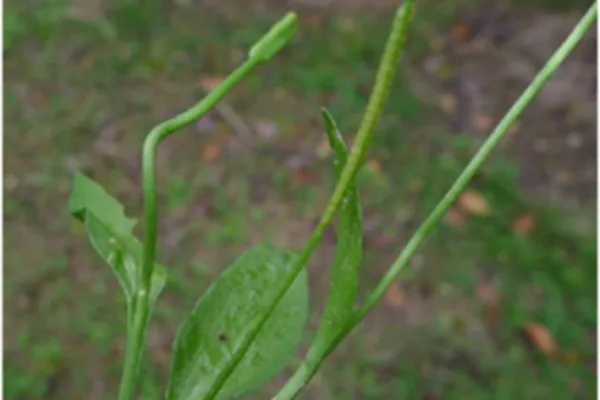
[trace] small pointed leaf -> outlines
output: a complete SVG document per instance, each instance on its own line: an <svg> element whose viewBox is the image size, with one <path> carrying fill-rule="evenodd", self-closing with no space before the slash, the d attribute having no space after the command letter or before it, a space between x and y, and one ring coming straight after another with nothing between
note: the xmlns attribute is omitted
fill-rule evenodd
<svg viewBox="0 0 600 400"><path fill-rule="evenodd" d="M74 217L84 223L85 229L94 248L103 259L110 265L120 284L125 294L128 305L138 287L138 277L137 272L142 262L142 245L133 234L132 230L136 221L125 216L124 207L98 184L79 172L75 177L73 188L69 202L69 210ZM166 282L167 275L166 270L162 265L155 264L151 283L150 306L153 307Z"/></svg>
<svg viewBox="0 0 600 400"><path fill-rule="evenodd" d="M100 256L111 266L125 293L127 301L129 302L137 289L137 269L141 268L142 258L142 247L135 237L131 236L122 237L115 233L101 223L99 219L92 213L86 211L85 216L85 228L93 246ZM152 276L150 296L150 306L153 307L166 282L167 275L165 267L159 264L155 264Z"/></svg>
<svg viewBox="0 0 600 400"><path fill-rule="evenodd" d="M71 214L83 222L84 222L84 212L88 211L94 214L107 227L118 234L123 235L128 235L132 234L132 230L137 221L134 219L130 219L125 216L123 205L105 191L100 185L81 173L76 173L68 207Z"/></svg>
<svg viewBox="0 0 600 400"><path fill-rule="evenodd" d="M166 396L168 400L193 400L206 398L214 392L220 383L228 366L235 360L243 357L219 391L217 398L228 399L257 388L274 377L292 357L301 339L308 312L308 291L306 273L302 271L262 328L247 352L242 355L241 348L244 339L255 329L286 278L291 274L291 262L293 255L268 246L257 246L241 255L202 296L180 328L174 346L170 380Z"/></svg>
<svg viewBox="0 0 600 400"><path fill-rule="evenodd" d="M348 189L340 211L340 217L338 229L338 241L332 267L329 295L321 324L316 336L311 345L307 359L319 359L329 346L330 341L336 337L352 313L357 299L360 274L360 268L362 261L362 216L359 196L356 184L352 184ZM334 150L336 158L334 163L336 175L339 179L348 157L348 151L346 146L333 118L327 110L323 108L322 112L326 125L326 130L330 146Z"/></svg>
<svg viewBox="0 0 600 400"><path fill-rule="evenodd" d="M128 301L130 300L134 293L136 288L136 272L137 264L134 259L132 252L127 250L128 246L125 240L112 231L105 225L92 213L87 211L82 214L84 221L84 225L90 241L97 253L110 265L122 288Z"/></svg>

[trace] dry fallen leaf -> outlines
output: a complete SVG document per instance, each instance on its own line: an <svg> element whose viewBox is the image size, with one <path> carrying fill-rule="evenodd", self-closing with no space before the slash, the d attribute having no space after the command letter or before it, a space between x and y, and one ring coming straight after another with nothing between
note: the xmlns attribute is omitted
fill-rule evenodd
<svg viewBox="0 0 600 400"><path fill-rule="evenodd" d="M527 323L524 327L525 333L530 342L534 347L547 356L551 356L556 353L557 347L554 339L548 329L544 326L540 324L536 323Z"/></svg>
<svg viewBox="0 0 600 400"><path fill-rule="evenodd" d="M475 118L475 126L478 131L482 133L486 133L491 130L493 123L492 117L488 115L484 114L478 114Z"/></svg>
<svg viewBox="0 0 600 400"><path fill-rule="evenodd" d="M217 143L209 143L204 149L202 153L202 160L206 163L211 163L217 160L221 154L222 150L221 146Z"/></svg>
<svg viewBox="0 0 600 400"><path fill-rule="evenodd" d="M403 308L406 303L406 296L404 292L401 288L399 284L393 283L386 292L384 300L387 305L394 309L399 309Z"/></svg>
<svg viewBox="0 0 600 400"><path fill-rule="evenodd" d="M454 39L458 41L462 41L466 39L470 36L471 32L471 31L468 25L461 23L458 24L453 26L452 29L452 35Z"/></svg>
<svg viewBox="0 0 600 400"><path fill-rule="evenodd" d="M500 295L497 290L495 286L489 283L485 282L480 282L476 287L477 298L487 305L494 305L498 303L500 299Z"/></svg>
<svg viewBox="0 0 600 400"><path fill-rule="evenodd" d="M446 222L450 225L455 228L460 228L464 226L465 222L465 218L463 214L458 210L456 208L452 208L445 214L444 218Z"/></svg>
<svg viewBox="0 0 600 400"><path fill-rule="evenodd" d="M458 206L465 212L469 214L478 216L483 217L488 216L491 212L491 208L487 200L479 193L471 189L467 189L467 190L463 192L459 198L458 202Z"/></svg>
<svg viewBox="0 0 600 400"><path fill-rule="evenodd" d="M534 229L536 225L536 215L530 212L522 215L515 219L512 224L513 231L518 234L523 235L529 235Z"/></svg>
<svg viewBox="0 0 600 400"><path fill-rule="evenodd" d="M203 76L200 78L200 82L203 88L208 91L211 91L215 89L222 83L223 79L223 78L219 76L215 76L207 75L208 76Z"/></svg>

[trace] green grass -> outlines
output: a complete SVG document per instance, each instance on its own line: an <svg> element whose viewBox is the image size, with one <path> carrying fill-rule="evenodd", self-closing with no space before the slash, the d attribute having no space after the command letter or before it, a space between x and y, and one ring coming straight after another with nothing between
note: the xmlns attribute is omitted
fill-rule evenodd
<svg viewBox="0 0 600 400"><path fill-rule="evenodd" d="M27 15L19 3L8 3L5 14L10 30L5 44L6 64L6 174L18 183L6 191L6 314L5 399L112 398L119 379L124 342L124 305L108 268L96 256L65 210L73 166L80 166L125 202L131 215L140 216L139 153L143 136L156 122L188 106L201 96L200 76L225 74L235 65L236 52L243 51L271 22L270 16L211 16L200 8L184 9L159 19L154 13L139 15L127 8L111 10L108 21L77 23L64 19L64 13ZM589 366L595 358L595 234L577 232L577 223L585 216L567 215L552 204L533 203L520 193L516 166L503 155L496 156L472 184L491 204L492 214L486 218L469 218L464 229L441 225L422 251L420 265L407 271L402 282L409 298L405 309L395 311L382 304L331 358L309 389L306 398L363 399L397 398L496 399L589 398L593 394L595 374ZM190 128L167 142L160 175L161 243L173 243L162 251L161 260L171 267L170 281L156 311L142 389L145 398L160 398L166 377L171 339L179 321L207 285L243 249L262 240L300 249L334 186L330 159L306 158L306 180L284 165L295 154L315 148L324 138L319 107L329 106L345 134L353 136L368 96L387 28L374 18L325 17L312 28L303 28L295 45L255 74L226 100L248 121L268 119L278 122L278 136L226 154L209 166L202 165L202 148L219 136L237 136L227 124L219 124L215 133L203 135ZM365 266L364 293L377 282L414 228L445 191L475 149L469 139L441 130L439 111L416 99L402 69L370 156L381 164L381 171L365 170L360 175L366 219L370 224ZM427 38L451 23L453 7L421 14L411 52L414 60L427 53ZM557 358L543 356L522 341L522 326L529 321L547 325L560 348ZM326 290L325 273L333 242L326 240L311 264L315 311L321 308ZM475 295L476 286L483 281L495 282L502 297L493 326L488 323L489 311ZM525 237L514 234L510 223L525 212L535 212L539 220L534 231ZM378 234L390 239L385 244L373 244ZM105 151L107 142L120 150L115 154Z"/></svg>

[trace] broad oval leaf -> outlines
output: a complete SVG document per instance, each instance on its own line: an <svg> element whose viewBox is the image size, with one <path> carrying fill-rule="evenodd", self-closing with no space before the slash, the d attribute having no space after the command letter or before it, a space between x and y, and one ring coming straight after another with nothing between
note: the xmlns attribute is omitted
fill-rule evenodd
<svg viewBox="0 0 600 400"><path fill-rule="evenodd" d="M214 391L228 366L241 355L240 349L245 338L256 328L287 277L292 273L291 266L292 254L280 251L270 246L257 246L242 254L211 286L199 300L180 328L174 346L170 380L166 397L170 400L200 400ZM293 355L301 340L308 313L308 290L306 274L303 270L277 306L219 392L217 398L227 399L260 387L282 370Z"/></svg>
<svg viewBox="0 0 600 400"><path fill-rule="evenodd" d="M354 182L348 189L340 209L337 246L333 261L328 299L320 327L308 353L307 360L319 358L328 350L330 342L338 335L352 313L357 299L362 259L363 241L361 205L357 188ZM326 131L330 145L335 154L334 169L338 179L346 163L348 156L347 148L333 118L325 108L322 112L326 125Z"/></svg>

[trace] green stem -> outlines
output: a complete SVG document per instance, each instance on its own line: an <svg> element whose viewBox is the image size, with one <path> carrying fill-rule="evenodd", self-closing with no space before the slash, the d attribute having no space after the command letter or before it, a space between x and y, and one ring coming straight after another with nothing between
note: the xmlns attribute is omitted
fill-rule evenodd
<svg viewBox="0 0 600 400"><path fill-rule="evenodd" d="M189 125L202 117L212 109L230 91L259 64L259 60L249 59L232 73L220 86L210 93L201 101L191 108L173 118L158 125L148 134L143 147L142 163L143 175L143 188L146 230L144 241L143 262L139 277L143 288L149 289L156 251L157 231L157 201L156 178L156 160L157 148L162 141L175 132Z"/></svg>
<svg viewBox="0 0 600 400"><path fill-rule="evenodd" d="M373 291L362 306L353 314L349 322L332 343L316 367L315 370L343 339L361 322L364 317L382 298L393 281L407 264L422 243L443 216L450 208L492 151L506 134L517 118L541 90L549 78L559 67L593 25L597 17L597 4L594 4L587 12L560 47L553 55L527 88L509 110L442 199L410 239L405 248L378 285Z"/></svg>
<svg viewBox="0 0 600 400"><path fill-rule="evenodd" d="M149 299L147 293L143 291L139 291L131 305L133 312L133 319L130 326L128 324L127 338L123 373L119 393L119 400L129 400L133 399L135 392L135 384L138 372L138 368L143 352L144 337L147 318L149 314Z"/></svg>
<svg viewBox="0 0 600 400"><path fill-rule="evenodd" d="M173 118L158 125L148 135L143 145L142 164L143 175L142 179L145 215L145 232L142 267L139 271L138 281L141 285L137 288L136 301L132 302L133 318L132 325L128 327L127 343L122 380L119 397L120 400L129 400L133 398L137 373L142 354L149 311L149 298L151 280L156 252L158 219L156 181L156 161L157 147L162 141L175 132L189 125L206 114L235 86L255 68L262 61L256 58L250 58L230 75L225 80L220 86L210 93L201 101L191 108Z"/></svg>
<svg viewBox="0 0 600 400"><path fill-rule="evenodd" d="M149 294L151 290L151 281L156 253L158 216L157 205L156 174L156 158L158 145L170 135L192 123L206 114L232 89L256 67L260 64L266 62L278 52L293 38L297 24L297 17L295 13L288 13L273 26L250 50L247 60L224 80L221 84L201 101L191 108L173 118L161 123L151 131L144 142L142 156L142 179L146 227L143 254L142 266L139 270L135 299L131 305L133 316L132 322L128 325L127 346L119 400L129 400L134 397L136 377L143 352L143 347L149 314Z"/></svg>
<svg viewBox="0 0 600 400"><path fill-rule="evenodd" d="M385 103L388 97L395 73L397 63L402 55L412 20L415 0L408 0L397 10L376 78L375 87L366 109L365 116L362 121L357 136L337 185L318 226L310 238L307 246L296 265L299 274L301 268L308 260L340 205L346 191L355 178L373 138ZM273 399L282 400L293 399L311 379L315 374L326 355L306 361Z"/></svg>
<svg viewBox="0 0 600 400"><path fill-rule="evenodd" d="M312 234L301 254L296 258L292 267L292 272L284 282L262 318L249 335L245 337L240 349L228 363L217 379L210 392L206 395L205 400L211 400L216 397L221 387L240 361L260 330L295 280L308 261L338 209L346 192L362 163L368 146L371 141L380 118L383 106L389 95L391 85L395 74L396 64L401 58L413 12L414 0L407 0L397 11L376 78L375 86L371 96L361 125L347 162L332 196L318 225Z"/></svg>
<svg viewBox="0 0 600 400"><path fill-rule="evenodd" d="M597 17L597 4L593 4L563 43L555 52L538 74L508 111L438 204L410 239L405 248L381 281L362 306L355 313L350 326L355 326L381 299L393 281L410 260L424 240L428 236L439 221L450 208L462 192L490 154L503 138L516 120L542 89L547 81L560 66L592 26Z"/></svg>

